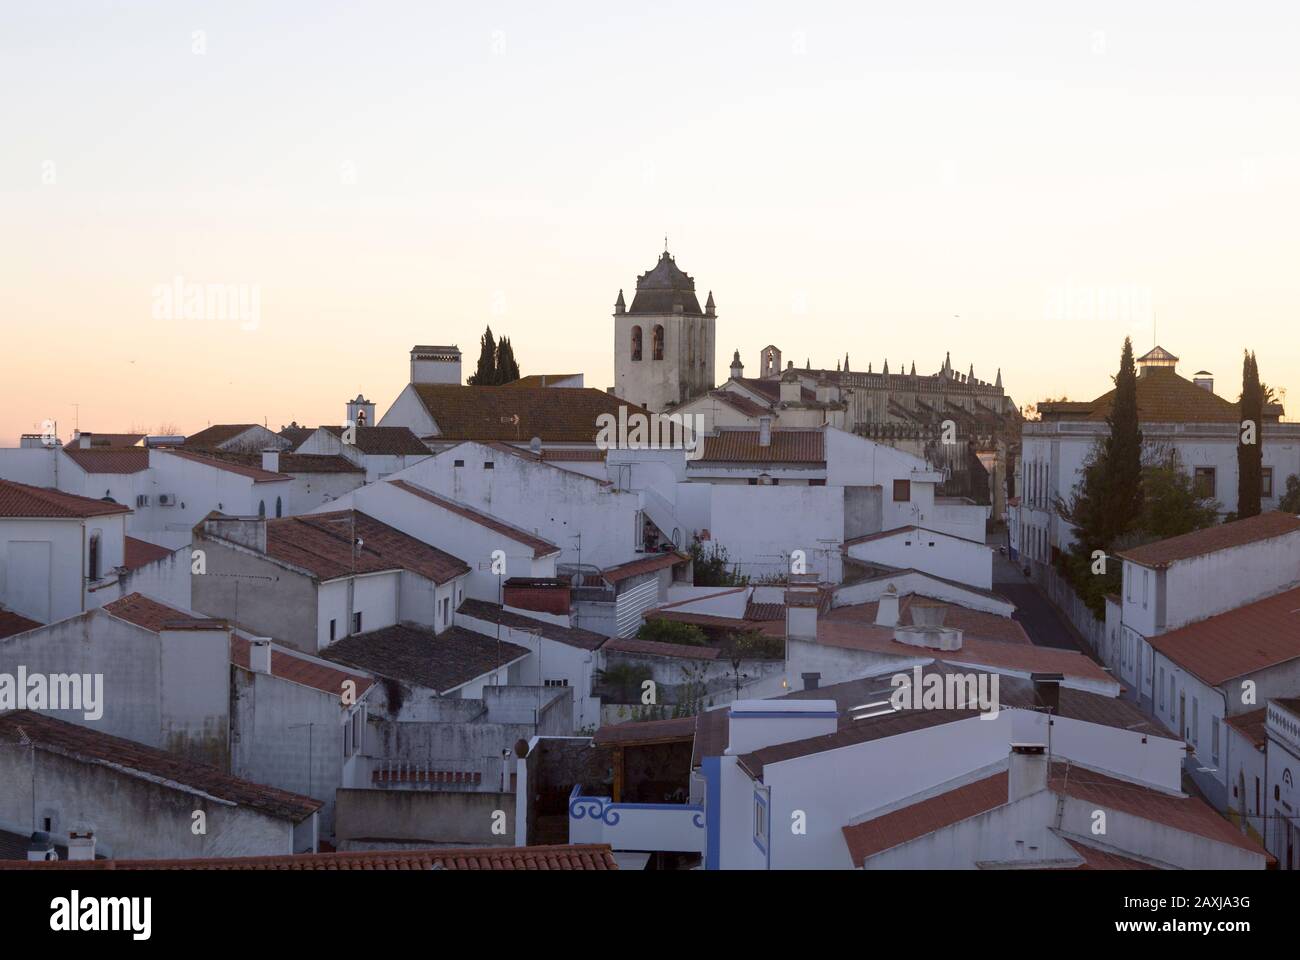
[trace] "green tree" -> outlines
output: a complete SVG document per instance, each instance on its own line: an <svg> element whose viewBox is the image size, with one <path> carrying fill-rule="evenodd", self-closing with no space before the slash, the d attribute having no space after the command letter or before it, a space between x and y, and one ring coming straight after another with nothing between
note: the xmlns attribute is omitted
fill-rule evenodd
<svg viewBox="0 0 1300 960"><path fill-rule="evenodd" d="M493 385L497 383L496 364L497 350L495 340L489 325L480 339L480 352L475 372L466 382L470 385Z"/></svg>
<svg viewBox="0 0 1300 960"><path fill-rule="evenodd" d="M511 343L509 337L503 337L497 347L496 370L496 383L501 384L507 384L520 379L520 371L514 356Z"/></svg>
<svg viewBox="0 0 1300 960"><path fill-rule="evenodd" d="M694 541L689 550L693 562L694 586L742 586L748 584L748 577L739 573L729 559L725 547L714 543L708 550L700 541Z"/></svg>
<svg viewBox="0 0 1300 960"><path fill-rule="evenodd" d="M1132 529L1142 512L1142 435L1139 425L1136 391L1137 380L1131 341L1126 337L1122 351L1120 369L1115 379L1116 389L1110 414L1107 419L1110 432L1103 442L1102 460L1104 475L1101 500L1104 507L1099 515L1092 518L1098 525L1097 538L1102 544L1109 544Z"/></svg>
<svg viewBox="0 0 1300 960"><path fill-rule="evenodd" d="M1241 519L1258 515L1261 510L1262 476L1262 427L1265 392L1260 380L1256 358L1253 353L1246 352L1243 361L1243 383L1239 409L1241 420L1237 450L1238 464L1238 488L1236 516Z"/></svg>
<svg viewBox="0 0 1300 960"><path fill-rule="evenodd" d="M647 641L697 646L707 645L707 639L703 630L696 625L661 619L651 619L644 622L637 632L637 639Z"/></svg>
<svg viewBox="0 0 1300 960"><path fill-rule="evenodd" d="M1300 514L1300 476L1294 475L1287 476L1285 491L1279 502L1279 511L1294 514Z"/></svg>

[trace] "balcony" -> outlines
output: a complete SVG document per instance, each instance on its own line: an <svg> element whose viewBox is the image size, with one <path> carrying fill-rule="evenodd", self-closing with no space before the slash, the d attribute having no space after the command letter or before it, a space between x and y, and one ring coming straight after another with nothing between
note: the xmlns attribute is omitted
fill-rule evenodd
<svg viewBox="0 0 1300 960"><path fill-rule="evenodd" d="M569 810L569 842L576 844L605 843L615 850L662 852L704 853L706 836L703 806L690 804L614 803L607 797L583 796L580 785L576 785L570 795Z"/></svg>

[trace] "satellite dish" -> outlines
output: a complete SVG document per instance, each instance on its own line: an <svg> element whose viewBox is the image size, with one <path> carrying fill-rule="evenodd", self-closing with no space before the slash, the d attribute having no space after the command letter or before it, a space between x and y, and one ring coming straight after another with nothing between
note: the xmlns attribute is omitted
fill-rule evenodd
<svg viewBox="0 0 1300 960"><path fill-rule="evenodd" d="M530 440L529 447L530 451L535 454L541 454L542 442L540 437L535 436Z"/></svg>

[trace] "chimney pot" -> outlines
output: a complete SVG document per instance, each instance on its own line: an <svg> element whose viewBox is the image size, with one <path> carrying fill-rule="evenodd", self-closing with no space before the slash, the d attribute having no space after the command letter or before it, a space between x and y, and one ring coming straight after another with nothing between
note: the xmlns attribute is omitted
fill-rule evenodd
<svg viewBox="0 0 1300 960"><path fill-rule="evenodd" d="M759 436L758 443L760 447L771 447L771 416L761 416L759 419Z"/></svg>
<svg viewBox="0 0 1300 960"><path fill-rule="evenodd" d="M805 690L814 690L819 688L820 676L820 672L805 672L801 674Z"/></svg>
<svg viewBox="0 0 1300 960"><path fill-rule="evenodd" d="M1008 802L1013 802L1046 789L1048 781L1048 758L1045 747L1041 744L1028 744L1012 743L1008 771Z"/></svg>
<svg viewBox="0 0 1300 960"><path fill-rule="evenodd" d="M68 857L69 861L93 861L95 857L95 851L96 843L93 829L88 827L80 829L75 828L69 831Z"/></svg>
<svg viewBox="0 0 1300 960"><path fill-rule="evenodd" d="M1054 714L1059 714L1060 708L1060 688L1064 678L1062 673L1031 673L1031 679L1034 689L1035 700L1039 706L1048 709Z"/></svg>

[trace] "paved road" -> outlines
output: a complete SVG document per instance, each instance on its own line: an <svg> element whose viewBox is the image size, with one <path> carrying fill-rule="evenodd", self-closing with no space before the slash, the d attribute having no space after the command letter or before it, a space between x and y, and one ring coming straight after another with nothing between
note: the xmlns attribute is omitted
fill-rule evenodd
<svg viewBox="0 0 1300 960"><path fill-rule="evenodd" d="M994 553L993 590L1015 604L1017 609L1012 618L1021 623L1034 645L1086 652L1076 638L1074 630L1065 618L1040 590L1027 579L1021 570L1016 568L1004 553ZM995 549L1006 544L1005 532L989 537L987 543Z"/></svg>

